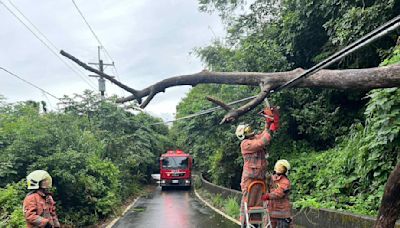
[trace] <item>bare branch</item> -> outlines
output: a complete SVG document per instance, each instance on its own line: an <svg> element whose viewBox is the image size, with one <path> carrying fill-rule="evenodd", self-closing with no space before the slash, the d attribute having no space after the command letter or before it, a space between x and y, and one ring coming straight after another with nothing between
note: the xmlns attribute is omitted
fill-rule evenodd
<svg viewBox="0 0 400 228"><path fill-rule="evenodd" d="M208 96L207 95L206 99L215 104L219 106L225 110L226 111L230 111L232 108L226 104L224 102L212 97Z"/></svg>
<svg viewBox="0 0 400 228"><path fill-rule="evenodd" d="M146 107L149 103L154 97L156 94L155 89L153 86L150 90L150 94L148 95L146 99L140 107L142 108Z"/></svg>
<svg viewBox="0 0 400 228"><path fill-rule="evenodd" d="M185 75L177 76L165 79L150 86L142 90L137 91L137 93L122 99L118 100L118 102L123 103L129 101L147 96L150 94L152 89L154 90L156 94L160 92L164 92L166 88L185 85L195 86L199 84L219 84L242 85L246 85L253 86L258 85L260 81L262 81L266 74L268 75L270 73L241 73L219 72L213 72L203 71L198 73L189 75ZM144 108L145 104L140 107ZM274 74L280 74L278 73L271 73ZM286 72L283 73L286 74Z"/></svg>
<svg viewBox="0 0 400 228"><path fill-rule="evenodd" d="M121 88L133 94L136 94L137 92L137 91L122 83L115 79L111 76L92 67L84 63L75 57L68 53L62 50L61 49L60 54L68 58L79 65L80 66L87 70L97 74L107 79ZM139 103L141 103L141 101L138 100Z"/></svg>
<svg viewBox="0 0 400 228"><path fill-rule="evenodd" d="M254 108L258 105L264 101L268 94L271 89L271 85L267 84L265 85L264 85L261 91L257 96L257 97L252 100L244 105L236 109L229 111L224 117L220 123L221 124L231 122L237 119L238 117L243 115Z"/></svg>

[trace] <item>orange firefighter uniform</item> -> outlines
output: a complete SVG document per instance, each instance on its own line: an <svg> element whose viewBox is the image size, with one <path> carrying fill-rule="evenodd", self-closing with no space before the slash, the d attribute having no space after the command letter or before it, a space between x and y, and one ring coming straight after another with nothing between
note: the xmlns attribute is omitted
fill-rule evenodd
<svg viewBox="0 0 400 228"><path fill-rule="evenodd" d="M267 166L265 146L268 144L271 138L270 134L266 130L260 134L254 136L254 138L244 139L241 143L241 151L243 158L244 162L241 181L241 186L242 192L247 190L247 188L252 181L257 180L264 180Z"/></svg>
<svg viewBox="0 0 400 228"><path fill-rule="evenodd" d="M45 227L61 227L57 217L56 212L55 202L50 194L46 194L41 191L34 191L29 193L28 194L23 203L23 210L27 225L28 228Z"/></svg>
<svg viewBox="0 0 400 228"><path fill-rule="evenodd" d="M242 195L240 215L240 220L243 228L244 226L244 202L248 202L247 201L248 194L247 193L248 187L253 181L258 180L264 181L267 165L265 146L268 144L271 138L270 134L266 131L263 131L262 133L248 139L244 139L241 143L241 151L243 158L244 162L241 180L241 184Z"/></svg>
<svg viewBox="0 0 400 228"><path fill-rule="evenodd" d="M269 184L270 193L265 194L262 198L264 201L268 199L268 212L270 216L272 225L273 228L278 227L277 224L282 223L286 225L281 227L289 227L292 219L291 214L291 209L292 209L289 196L291 185L289 180L286 175L282 174L273 174L271 180Z"/></svg>

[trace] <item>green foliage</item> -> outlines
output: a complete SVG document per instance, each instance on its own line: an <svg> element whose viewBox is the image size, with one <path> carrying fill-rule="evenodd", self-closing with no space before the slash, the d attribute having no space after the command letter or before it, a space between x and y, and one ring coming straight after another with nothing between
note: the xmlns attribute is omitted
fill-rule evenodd
<svg viewBox="0 0 400 228"><path fill-rule="evenodd" d="M364 114L366 118L365 127L360 124L353 125L352 132L346 140L337 147L323 153L311 153L293 156L291 160L294 168L290 176L293 181L295 206L300 207L323 207L349 210L357 213L375 215L377 211L387 178L399 160L400 138L400 90L395 88L373 90L369 94L370 99ZM392 57L384 61L383 65L398 63L400 54L397 48Z"/></svg>
<svg viewBox="0 0 400 228"><path fill-rule="evenodd" d="M91 92L87 91L82 95L64 98L66 105L63 113L43 113L39 112L38 106L31 102L12 104L1 102L0 113L0 175L1 179L0 202L2 206L0 217L3 222L0 226L19 227L24 223L22 212L22 201L26 193L24 181L20 182L30 171L37 169L45 169L53 176L54 197L57 202L57 210L62 223L79 226L87 226L116 213L119 205L130 196L139 192L140 187L148 178L157 167L157 157L171 145L166 136L168 128L162 125L155 126L149 125L160 120L141 113L136 115L117 106L112 99L103 101Z"/></svg>
<svg viewBox="0 0 400 228"><path fill-rule="evenodd" d="M225 198L224 208L225 212L230 216L234 218L238 218L240 213L240 206L235 198L230 198L230 197L226 199Z"/></svg>
<svg viewBox="0 0 400 228"><path fill-rule="evenodd" d="M220 194L214 194L204 189L200 188L198 189L196 189L196 190L200 196L210 203L215 207L219 209L228 215L234 218L239 219L240 213L240 206L237 199L231 197L225 198Z"/></svg>
<svg viewBox="0 0 400 228"><path fill-rule="evenodd" d="M212 204L217 207L221 208L223 206L224 202L224 200L222 196L220 195L222 194L216 194L212 199Z"/></svg>
<svg viewBox="0 0 400 228"><path fill-rule="evenodd" d="M369 91L349 91L318 89L292 89L282 91L272 96L270 102L281 107L281 130L274 135L271 145L267 148L270 155L269 161L272 165L278 158L288 158L293 164L294 169L291 175L293 180L295 205L343 209L365 214L372 214L376 211L386 178L398 160L399 126L399 89L388 89ZM282 1L268 0L258 0L247 3L240 1L199 0L200 9L206 11L218 11L226 24L228 36L223 40L215 41L208 46L196 49L196 53L212 71L235 71L268 72L285 71L298 67L307 68L322 60L397 15L400 8L400 0L380 1L307 0L303 1L287 0ZM172 137L178 144L194 154L199 170L206 173L214 183L238 189L240 180L242 160L239 149L239 141L234 137L235 125L217 125L222 116L221 112L210 115L175 123L171 132ZM205 95L213 96L227 102L256 94L259 89L240 86L210 85L199 85L192 89L177 107L177 116L184 116L212 106L204 99ZM361 68L392 64L400 60L399 49L394 49L397 37L392 34L375 42L371 45L343 59L331 68ZM257 108L237 121L251 123L255 129L262 129L261 119L256 118ZM393 49L395 51L389 59L384 60Z"/></svg>
<svg viewBox="0 0 400 228"><path fill-rule="evenodd" d="M23 227L25 224L22 212L22 201L25 195L25 181L20 181L19 183L9 184L4 188L0 188L0 227Z"/></svg>

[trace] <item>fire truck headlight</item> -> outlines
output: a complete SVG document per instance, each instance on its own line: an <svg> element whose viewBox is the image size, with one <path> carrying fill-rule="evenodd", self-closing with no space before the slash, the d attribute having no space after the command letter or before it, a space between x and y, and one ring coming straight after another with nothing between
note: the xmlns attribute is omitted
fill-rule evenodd
<svg viewBox="0 0 400 228"><path fill-rule="evenodd" d="M186 185L187 184L190 184L190 180L185 180Z"/></svg>
<svg viewBox="0 0 400 228"><path fill-rule="evenodd" d="M164 184L165 184L165 180L161 180L161 183Z"/></svg>

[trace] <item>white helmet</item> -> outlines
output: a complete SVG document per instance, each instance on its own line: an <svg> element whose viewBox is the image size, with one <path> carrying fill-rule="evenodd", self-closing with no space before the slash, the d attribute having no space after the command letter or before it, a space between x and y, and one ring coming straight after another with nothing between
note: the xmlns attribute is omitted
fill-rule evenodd
<svg viewBox="0 0 400 228"><path fill-rule="evenodd" d="M239 140L241 140L245 139L246 136L254 135L254 132L249 124L239 124L237 128L235 133Z"/></svg>
<svg viewBox="0 0 400 228"><path fill-rule="evenodd" d="M52 178L49 174L49 173L43 170L36 170L32 172L27 176L27 183L28 189L39 189L40 187L45 188L51 188L52 186ZM39 183L45 180L47 180L45 186L40 186L41 183Z"/></svg>
<svg viewBox="0 0 400 228"><path fill-rule="evenodd" d="M282 160L278 160L275 165L274 167L274 171L277 173L283 174L284 172L287 176L288 174L288 173L291 167L290 168L290 164L287 160L283 159Z"/></svg>

